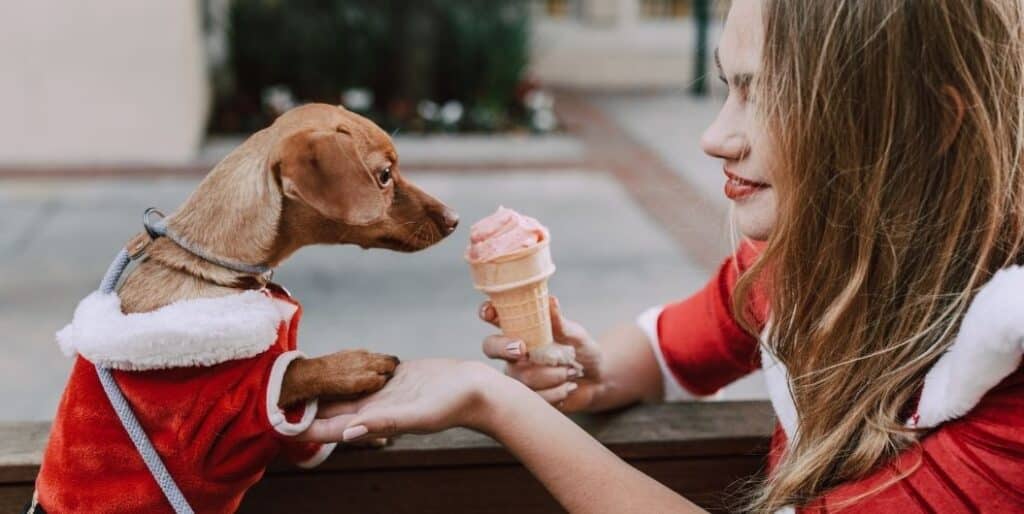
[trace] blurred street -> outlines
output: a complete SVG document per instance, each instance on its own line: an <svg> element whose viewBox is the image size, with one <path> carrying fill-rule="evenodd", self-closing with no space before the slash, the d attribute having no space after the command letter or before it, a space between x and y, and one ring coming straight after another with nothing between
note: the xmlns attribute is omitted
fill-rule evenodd
<svg viewBox="0 0 1024 514"><path fill-rule="evenodd" d="M627 322L646 307L685 296L703 285L712 270L698 255L723 255L728 241L719 165L699 152L698 136L717 108L715 100L694 100L682 93L649 96L603 95L586 99L615 130L632 136L634 149L677 175L679 183L646 183L647 165L640 163L626 174L610 172L587 151L601 142L574 135L540 138L457 140L396 138L408 177L458 210L464 223L455 234L424 252L409 255L350 247L314 247L304 249L280 268L274 279L288 288L305 306L299 346L312 356L355 346L396 354L406 359L439 356L480 360L479 341L493 331L476 319L476 309L483 297L472 288L462 254L467 242L469 224L504 204L539 218L551 228L557 271L550 286L570 315L598 334L618 323ZM0 416L0 420L39 420L51 418L72 361L59 353L52 334L69 320L77 301L94 289L115 251L138 229L141 211L152 205L171 212L198 183L198 176L171 173L155 177L0 178L0 325L6 330L0 367L0 388L9 406ZM722 217L718 226L695 226L695 218L672 216L674 206L648 202L643 191L690 187L707 201L706 209ZM724 398L759 397L760 381L754 377L729 389ZM206 149L206 159L215 159L231 142ZM645 183L646 189L628 185L630 180ZM663 219L672 219L682 228L667 226Z"/></svg>

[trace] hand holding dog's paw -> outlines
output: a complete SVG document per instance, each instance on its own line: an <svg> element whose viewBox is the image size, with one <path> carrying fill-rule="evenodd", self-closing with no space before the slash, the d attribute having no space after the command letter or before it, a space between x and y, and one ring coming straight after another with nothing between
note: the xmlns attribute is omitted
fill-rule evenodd
<svg viewBox="0 0 1024 514"><path fill-rule="evenodd" d="M478 362L462 362L445 359L428 359L404 363L399 367L394 379L383 390L356 401L326 403L320 406L317 418L306 432L297 437L301 440L323 442L351 442L398 435L404 433L432 433L456 426L481 428L486 417L483 393L485 389L493 389L506 379L492 368Z"/></svg>
<svg viewBox="0 0 1024 514"><path fill-rule="evenodd" d="M381 390L393 374L399 362L397 357L360 350L347 350L316 358L297 360L290 365L285 375L282 387L280 406L288 406L308 399L320 397L330 399L352 399Z"/></svg>

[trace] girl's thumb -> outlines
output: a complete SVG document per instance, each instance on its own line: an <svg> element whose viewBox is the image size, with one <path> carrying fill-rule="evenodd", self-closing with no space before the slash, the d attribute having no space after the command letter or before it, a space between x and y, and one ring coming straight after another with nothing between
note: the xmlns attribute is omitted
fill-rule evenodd
<svg viewBox="0 0 1024 514"><path fill-rule="evenodd" d="M399 432L399 424L396 417L387 413L369 413L358 416L350 422L348 427L344 431L342 435L346 442L367 437L369 435L376 438L383 437L389 437L395 435Z"/></svg>

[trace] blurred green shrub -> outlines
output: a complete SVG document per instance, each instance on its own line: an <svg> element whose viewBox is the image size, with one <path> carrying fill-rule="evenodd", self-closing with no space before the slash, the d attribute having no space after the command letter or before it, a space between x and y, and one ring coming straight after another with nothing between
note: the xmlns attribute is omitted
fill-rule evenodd
<svg viewBox="0 0 1024 514"><path fill-rule="evenodd" d="M361 105L354 106L390 129L487 131L505 130L526 124L527 110L522 106L523 76L528 60L529 4L524 0L233 0L229 12L227 80L221 81L211 126L212 132L248 132L263 127L288 104L315 101L341 104L344 91Z"/></svg>

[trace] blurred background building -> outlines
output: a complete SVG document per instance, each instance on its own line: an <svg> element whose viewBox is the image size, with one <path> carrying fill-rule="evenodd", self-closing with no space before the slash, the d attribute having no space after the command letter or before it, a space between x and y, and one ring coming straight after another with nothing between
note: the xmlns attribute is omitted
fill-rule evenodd
<svg viewBox="0 0 1024 514"><path fill-rule="evenodd" d="M534 37L532 41L530 72L545 84L588 89L617 90L644 90L689 87L699 74L695 65L701 4L692 0L535 0ZM716 7L720 14L724 4L719 2Z"/></svg>
<svg viewBox="0 0 1024 514"><path fill-rule="evenodd" d="M0 162L13 164L108 162L182 162L194 157L202 141L211 99L201 25L201 5L196 2L139 2L131 0L105 0L99 3L51 0L36 2L4 2L0 7L0 114Z"/></svg>
<svg viewBox="0 0 1024 514"><path fill-rule="evenodd" d="M546 99L529 94L540 85L602 91L686 89L704 69L695 66L698 23L693 0L607 0L383 1L287 2L272 0L212 0L150 4L125 0L106 0L100 5L52 1L9 3L0 8L0 31L5 39L0 61L5 72L0 80L0 139L0 162L14 164L151 163L180 165L196 158L208 134L247 133L265 125L279 111L306 100L341 103L374 116L390 128L418 131L554 130L558 122L545 111Z"/></svg>
<svg viewBox="0 0 1024 514"><path fill-rule="evenodd" d="M0 4L0 299L1 350L0 389L7 404L0 421L51 417L72 361L59 353L52 334L70 319L77 301L93 290L114 252L139 229L139 214L150 205L173 211L212 165L247 136L293 106L312 101L340 104L369 117L394 134L404 173L461 212L464 228L435 247L413 256L345 247L303 249L275 275L305 304L301 344L310 355L351 347L367 347L409 358L440 356L480 359L479 342L492 330L474 318L481 296L473 290L462 257L468 224L503 204L538 217L551 227L558 271L550 285L569 313L597 334L657 303L678 299L700 288L732 244L720 165L699 151L699 135L716 114L722 95L708 62L727 4L700 0L209 0L165 2L49 0ZM756 377L726 392L725 399L762 396Z"/></svg>

